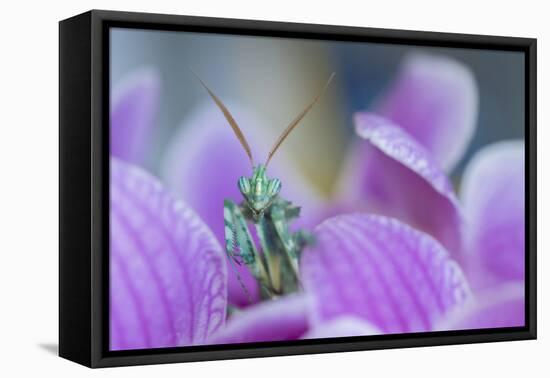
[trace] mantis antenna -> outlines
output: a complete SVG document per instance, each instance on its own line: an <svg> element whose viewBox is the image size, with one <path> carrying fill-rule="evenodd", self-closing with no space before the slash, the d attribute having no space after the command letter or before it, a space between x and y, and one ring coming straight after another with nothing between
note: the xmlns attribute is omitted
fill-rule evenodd
<svg viewBox="0 0 550 378"><path fill-rule="evenodd" d="M233 130L235 134L245 151L248 156L253 167L254 165L251 149L247 141L235 120L226 107L222 102L208 87L195 72L191 70L191 71L197 78L221 111Z"/></svg>
<svg viewBox="0 0 550 378"><path fill-rule="evenodd" d="M269 153L265 166L267 166L275 153L290 133L299 123L305 116L308 112L317 102L324 93L335 75L334 71L330 76L323 88L319 93L305 109L290 123L279 137L273 146Z"/></svg>

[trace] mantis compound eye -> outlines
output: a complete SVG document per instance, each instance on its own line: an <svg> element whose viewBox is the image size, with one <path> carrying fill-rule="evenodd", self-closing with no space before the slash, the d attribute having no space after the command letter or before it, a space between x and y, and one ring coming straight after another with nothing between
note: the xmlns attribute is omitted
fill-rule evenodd
<svg viewBox="0 0 550 378"><path fill-rule="evenodd" d="M250 192L251 188L250 181L248 178L244 177L240 177L238 181L238 186L240 191L243 196L247 197Z"/></svg>
<svg viewBox="0 0 550 378"><path fill-rule="evenodd" d="M280 192L281 186L281 182L279 179L275 178L270 180L269 181L267 191L268 195L271 197L276 195Z"/></svg>

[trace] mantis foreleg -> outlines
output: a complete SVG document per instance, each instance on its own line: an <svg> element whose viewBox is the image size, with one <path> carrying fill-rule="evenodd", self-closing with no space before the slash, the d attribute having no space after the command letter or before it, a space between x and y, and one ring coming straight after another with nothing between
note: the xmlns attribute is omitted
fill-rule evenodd
<svg viewBox="0 0 550 378"><path fill-rule="evenodd" d="M225 235L226 251L232 265L235 263L240 264L245 263L264 291L269 285L269 279L262 259L255 246L248 228L246 220L239 206L232 201L226 199L224 202L224 213ZM240 283L250 300L250 295L235 268L235 272Z"/></svg>
<svg viewBox="0 0 550 378"><path fill-rule="evenodd" d="M298 258L298 254L297 247L288 228L288 223L284 213L284 209L280 207L274 207L270 213L273 226L281 242L284 252L285 258L287 259L290 266L293 272L297 278L299 277Z"/></svg>
<svg viewBox="0 0 550 378"><path fill-rule="evenodd" d="M272 291L275 293L280 294L282 290L281 285L281 265L283 257L281 252L282 246L273 227L272 223L268 220L266 215L256 222L255 225L258 237L261 245L264 258L265 258L267 269L269 275Z"/></svg>

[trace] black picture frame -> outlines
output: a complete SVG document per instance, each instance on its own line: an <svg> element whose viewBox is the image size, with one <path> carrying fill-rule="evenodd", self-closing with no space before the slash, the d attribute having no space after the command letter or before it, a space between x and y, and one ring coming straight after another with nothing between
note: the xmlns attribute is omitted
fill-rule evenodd
<svg viewBox="0 0 550 378"><path fill-rule="evenodd" d="M396 30L214 18L93 10L59 22L59 101L60 153L59 297L59 356L90 367L100 367L288 355L485 342L536 339L536 51L536 39ZM261 36L374 42L481 49L518 51L525 53L526 197L526 327L416 333L375 336L228 345L216 345L109 352L108 344L109 162L109 117L109 28L118 26L143 29L177 30Z"/></svg>

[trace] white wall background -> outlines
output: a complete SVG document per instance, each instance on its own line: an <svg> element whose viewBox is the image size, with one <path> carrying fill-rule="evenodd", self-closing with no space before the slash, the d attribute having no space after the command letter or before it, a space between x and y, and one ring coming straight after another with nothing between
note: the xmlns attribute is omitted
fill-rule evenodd
<svg viewBox="0 0 550 378"><path fill-rule="evenodd" d="M550 89L550 27L544 1L489 1L387 0L367 1L340 0L331 2L288 0L266 1L225 0L175 1L129 1L84 0L48 2L11 1L3 3L0 27L0 91L1 97L0 118L0 377L30 376L187 377L292 377L301 375L309 377L368 377L416 376L433 377L490 377L547 376L550 372L549 275L547 252L550 247L549 222L546 216L550 211L550 170L545 168L550 162L550 130L545 127L549 121ZM535 341L469 345L241 360L110 369L93 371L54 356L57 339L58 147L58 21L92 8L330 24L533 37L538 38L538 111L539 275L539 340Z"/></svg>

